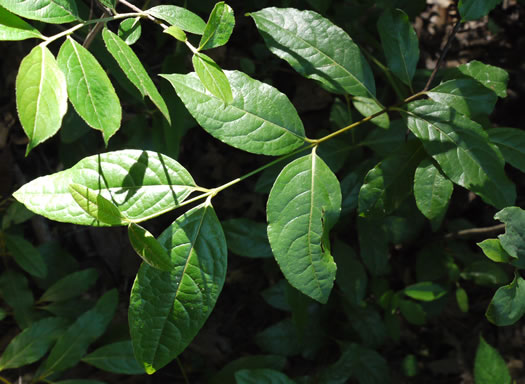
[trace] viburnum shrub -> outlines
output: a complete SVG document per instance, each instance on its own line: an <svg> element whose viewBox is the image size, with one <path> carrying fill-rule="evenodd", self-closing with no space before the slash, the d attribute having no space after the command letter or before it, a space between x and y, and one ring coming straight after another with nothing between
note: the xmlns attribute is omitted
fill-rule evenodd
<svg viewBox="0 0 525 384"><path fill-rule="evenodd" d="M504 172L506 162L525 173L525 134L517 128L491 127L488 119L498 99L505 97L508 75L504 70L475 60L444 71L438 69L448 49L447 43L432 74L418 69L419 47L417 35L400 1L379 0L375 54L362 50L344 30L315 11L270 7L236 17L251 17L268 49L297 72L335 96L330 118L335 129L315 138L307 137L301 118L288 97L276 88L237 70L223 70L204 51L226 45L235 26L234 10L223 2L216 3L207 21L185 8L167 4L141 10L126 1L100 0L101 18L85 18L81 2L70 0L0 0L0 40L40 40L22 61L16 79L16 102L20 123L28 138L27 153L59 131L69 107L90 127L101 132L106 146L121 125L123 108L111 80L91 51L75 39L75 33L92 27L86 42L100 32L105 48L142 97L147 97L169 125L176 118L131 46L140 36L140 22L154 22L168 36L187 46L194 73L161 73L158 82L169 82L199 126L219 141L250 153L276 157L263 166L222 185L209 188L198 185L183 165L163 153L133 149L115 150L87 157L68 169L32 180L12 195L28 209L51 220L89 226L127 226L130 243L143 261L132 286L128 316L134 356L150 375L177 357L197 334L212 311L225 281L228 250L253 257L274 256L286 280L274 289L291 300L292 322L281 322L267 337L296 328L300 335L315 325L310 310L330 301L340 301L363 343L342 340L341 360L320 373L317 382L342 383L352 377L365 384L360 364L368 367L378 382L387 382L387 362L375 351L386 335L399 339L400 316L410 324L423 325L443 298L454 294L460 309L468 312L468 295L460 282L470 280L483 285L483 278L500 286L487 310L487 319L497 325L511 325L525 313L525 283L518 272L525 267L524 211L515 205L517 188ZM419 251L416 281L401 289L390 288L385 278L391 269L390 245L413 241L429 222L433 231L440 231L454 188L468 189L486 204L499 210L495 218L506 224L506 233L498 238L486 240L478 244L489 259L471 257L472 252L453 257L440 254L441 244L429 243ZM261 173L256 189L271 186L266 206L267 226L242 218L225 221L223 226L211 202L225 189ZM459 19L448 43L464 22L486 16L500 0L459 0ZM188 205L188 209L157 237L141 226L143 222ZM271 376L276 380L290 380L274 370L238 371L237 383ZM37 379L42 380L56 372L52 353L62 344L59 337ZM64 25L61 32L48 36L25 20ZM482 340L478 375L482 375L483 359L498 353ZM379 323L383 333L367 334L362 325ZM510 283L506 269L497 263L510 264L517 271ZM462 253L461 242L451 245L456 255ZM49 46L61 45L55 57ZM376 77L386 78L377 90ZM263 334L261 344L272 350ZM343 225L357 232L350 237ZM359 248L359 259L351 247ZM334 282L340 295L334 296ZM384 311L384 324L378 311Z"/></svg>

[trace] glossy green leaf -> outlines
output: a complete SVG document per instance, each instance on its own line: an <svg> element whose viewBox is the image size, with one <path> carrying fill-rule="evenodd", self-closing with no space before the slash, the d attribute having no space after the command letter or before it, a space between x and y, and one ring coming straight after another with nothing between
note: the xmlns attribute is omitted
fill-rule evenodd
<svg viewBox="0 0 525 384"><path fill-rule="evenodd" d="M458 9L463 21L475 20L480 18L486 15L499 4L503 0L459 0Z"/></svg>
<svg viewBox="0 0 525 384"><path fill-rule="evenodd" d="M383 49L389 69L404 83L410 87L414 76L419 57L419 45L417 35L406 13L399 9L386 10L378 20L377 25Z"/></svg>
<svg viewBox="0 0 525 384"><path fill-rule="evenodd" d="M278 176L272 188L267 202L268 236L275 257L284 275L291 285L306 295L322 303L326 303L330 294L336 274L336 266L330 253L330 245L328 239L329 231L338 220L342 199L338 180L327 165L314 152L295 160L287 165Z"/></svg>
<svg viewBox="0 0 525 384"><path fill-rule="evenodd" d="M427 92L428 96L435 101L446 105L467 116L490 115L493 110L497 100L497 96L493 91L474 79L470 78L461 78L444 82Z"/></svg>
<svg viewBox="0 0 525 384"><path fill-rule="evenodd" d="M207 202L192 209L181 216L161 234L158 240L170 253L173 269L169 272L161 271L143 263L139 270L130 296L129 317L130 331L136 357L149 375L170 362L186 348L201 328L213 309L224 282L226 273L227 253L226 243L223 232L217 217L210 203Z"/></svg>
<svg viewBox="0 0 525 384"><path fill-rule="evenodd" d="M115 204L102 196L100 191L96 191L78 184L73 183L69 185L69 190L76 203L89 215L102 225L122 225L122 223L126 221Z"/></svg>
<svg viewBox="0 0 525 384"><path fill-rule="evenodd" d="M66 328L67 323L64 319L56 318L46 318L34 323L12 339L5 349L0 358L0 370L17 368L38 361L47 352L62 330Z"/></svg>
<svg viewBox="0 0 525 384"><path fill-rule="evenodd" d="M132 45L137 42L141 35L142 30L140 22L140 18L131 18L123 20L120 24L117 32L120 39L127 45Z"/></svg>
<svg viewBox="0 0 525 384"><path fill-rule="evenodd" d="M497 212L494 218L505 223L505 234L497 236L499 239L503 248L508 254L514 258L525 258L525 211L518 207L508 207L498 212Z"/></svg>
<svg viewBox="0 0 525 384"><path fill-rule="evenodd" d="M102 131L106 146L111 136L117 132L120 127L122 112L119 99L106 73L95 57L86 49L69 37L61 46L57 59L60 68L66 76L67 87L69 98L79 116L92 128Z"/></svg>
<svg viewBox="0 0 525 384"><path fill-rule="evenodd" d="M176 161L166 156L154 152L134 150L124 150L105 153L85 158L70 169L36 179L22 187L12 195L32 211L53 220L85 225L103 225L88 214L76 203L69 191L69 184L74 183L79 184L98 192L117 206L122 215L133 221L143 221L167 211L171 210L184 201L195 188L195 184L190 174Z"/></svg>
<svg viewBox="0 0 525 384"><path fill-rule="evenodd" d="M38 377L42 379L54 373L60 372L77 364L85 354L90 344L104 333L116 310L118 302L118 292L114 289L104 294L97 302L94 307L80 316L60 337L50 352L49 356L39 368L37 372Z"/></svg>
<svg viewBox="0 0 525 384"><path fill-rule="evenodd" d="M38 45L21 61L16 81L16 101L19 118L25 132L29 139L26 154L37 145L53 136L59 129L67 109L67 91L66 80L53 55L47 47Z"/></svg>
<svg viewBox="0 0 525 384"><path fill-rule="evenodd" d="M483 251L486 256L491 260L495 262L509 263L513 260L512 256L508 254L506 250L503 248L499 239L487 239L477 244Z"/></svg>
<svg viewBox="0 0 525 384"><path fill-rule="evenodd" d="M145 373L144 369L136 360L133 351L131 340L127 340L103 346L82 358L83 362L96 367L102 370L114 373L121 374L135 375Z"/></svg>
<svg viewBox="0 0 525 384"><path fill-rule="evenodd" d="M36 277L44 278L47 273L47 267L42 257L37 249L29 242L20 236L4 234L4 238L6 247L17 264L28 273Z"/></svg>
<svg viewBox="0 0 525 384"><path fill-rule="evenodd" d="M187 32L201 35L205 32L206 24L203 19L194 13L178 6L172 5L161 5L148 9L146 12L158 19L164 20L171 25L174 25Z"/></svg>
<svg viewBox="0 0 525 384"><path fill-rule="evenodd" d="M458 305L458 306L462 312L467 313L469 309L469 302L467 293L464 289L460 287L460 288L456 289L456 301Z"/></svg>
<svg viewBox="0 0 525 384"><path fill-rule="evenodd" d="M290 152L303 144L305 135L303 125L294 107L287 97L276 89L268 85L255 80L240 72L234 71L225 71L228 80L233 92L233 102L226 104L219 98L209 93L199 79L196 74L180 75L181 74L161 75L171 83L191 114L204 129L218 139L228 144L252 153L271 155L282 155Z"/></svg>
<svg viewBox="0 0 525 384"><path fill-rule="evenodd" d="M509 128L499 127L487 130L489 136L492 143L496 144L501 152L506 162L523 172L525 172L525 131L515 128Z"/></svg>
<svg viewBox="0 0 525 384"><path fill-rule="evenodd" d="M356 96L352 98L352 102L356 110L360 112L364 117L367 117L383 110L383 107L377 103L374 99L363 97ZM384 129L389 129L390 122L387 112L381 115L372 119L370 122Z"/></svg>
<svg viewBox="0 0 525 384"><path fill-rule="evenodd" d="M146 71L143 65L130 47L119 37L106 28L104 28L102 35L107 49L117 62L127 77L140 92L143 97L148 96L167 120L169 122L171 122L169 112L164 100Z"/></svg>
<svg viewBox="0 0 525 384"><path fill-rule="evenodd" d="M93 286L98 278L99 274L95 268L89 268L84 270L74 272L69 274L57 281L44 292L38 302L55 302L64 301L79 296Z"/></svg>
<svg viewBox="0 0 525 384"><path fill-rule="evenodd" d="M407 296L416 300L423 301L427 302L436 300L444 296L448 291L440 285L435 283L429 282L421 282L419 283L413 284L404 288L403 293Z"/></svg>
<svg viewBox="0 0 525 384"><path fill-rule="evenodd" d="M97 0L103 5L111 9L115 9L116 4L117 0Z"/></svg>
<svg viewBox="0 0 525 384"><path fill-rule="evenodd" d="M349 246L341 242L336 242L333 248L333 254L337 266L336 283L344 294L346 299L354 306L359 306L365 298L367 289L368 279L366 272L363 266L358 260L354 250Z"/></svg>
<svg viewBox="0 0 525 384"><path fill-rule="evenodd" d="M31 290L29 287L27 278L22 274L11 270L7 270L0 275L0 295L7 305L9 305L13 310L15 319L20 328L24 329L32 323L32 309L34 301L33 295Z"/></svg>
<svg viewBox="0 0 525 384"><path fill-rule="evenodd" d="M343 29L336 26L327 19L312 11L301 11L290 8L267 8L250 14L269 48L274 54L288 62L297 72L306 77L316 80L330 92L375 98L375 82L371 69L357 46Z"/></svg>
<svg viewBox="0 0 525 384"><path fill-rule="evenodd" d="M187 36L185 32L181 29L179 27L173 26L171 26L166 29L162 31L172 36L178 40L184 42L187 40Z"/></svg>
<svg viewBox="0 0 525 384"><path fill-rule="evenodd" d="M504 70L498 67L486 64L475 60L465 64L460 65L455 69L463 76L473 78L489 89L496 93L497 96L503 98L507 96L506 90L509 77L508 73Z"/></svg>
<svg viewBox="0 0 525 384"><path fill-rule="evenodd" d="M506 363L499 352L485 341L481 335L480 340L476 353L474 364L474 379L476 384L511 384L512 380Z"/></svg>
<svg viewBox="0 0 525 384"><path fill-rule="evenodd" d="M0 0L0 5L15 14L24 18L41 21L47 23L60 24L74 21L79 19L78 11L74 0Z"/></svg>
<svg viewBox="0 0 525 384"><path fill-rule="evenodd" d="M287 377L286 375L278 371L271 369L242 369L235 373L236 384L294 384L295 382Z"/></svg>
<svg viewBox="0 0 525 384"><path fill-rule="evenodd" d="M453 190L453 183L443 175L440 169L429 159L425 158L418 166L415 171L413 188L416 204L421 213L432 222L433 228L439 226L447 210L448 206Z"/></svg>
<svg viewBox="0 0 525 384"><path fill-rule="evenodd" d="M23 40L33 38L43 39L45 37L38 30L14 14L8 11L4 8L0 6L0 41L12 41Z"/></svg>
<svg viewBox="0 0 525 384"><path fill-rule="evenodd" d="M232 8L222 1L217 3L216 3L211 13L199 44L199 50L205 50L221 46L227 43L232 33L235 23L234 13Z"/></svg>
<svg viewBox="0 0 525 384"><path fill-rule="evenodd" d="M234 373L242 369L258 369L267 368L277 370L283 370L287 360L283 356L271 355L251 355L249 356L245 356L230 362L225 366L216 374L209 379L209 384L236 384Z"/></svg>
<svg viewBox="0 0 525 384"><path fill-rule="evenodd" d="M170 256L167 251L151 233L142 227L134 223L130 223L128 227L128 236L131 244L138 255L149 265L160 270L169 271L173 268Z"/></svg>
<svg viewBox="0 0 525 384"><path fill-rule="evenodd" d="M488 136L481 126L456 112L447 106L429 101L417 101L409 104L407 122L409 128L422 142L427 153L436 160L447 177L455 183L472 191L482 197L484 201L499 208L514 204L516 196L515 187L504 173L504 160L498 149L489 142Z"/></svg>
<svg viewBox="0 0 525 384"><path fill-rule="evenodd" d="M384 227L382 218L364 218L359 216L357 219L357 226L360 252L360 256L363 262L372 275L377 276L386 274L389 269L388 261L389 257L388 236Z"/></svg>
<svg viewBox="0 0 525 384"><path fill-rule="evenodd" d="M230 104L233 100L232 90L226 76L220 67L208 56L202 53L195 53L192 58L193 67L200 80L206 89L225 103Z"/></svg>
<svg viewBox="0 0 525 384"><path fill-rule="evenodd" d="M239 218L222 221L223 229L226 237L228 248L231 252L241 256L253 258L268 258L273 256L268 239L266 228L266 224L258 222L245 218Z"/></svg>
<svg viewBox="0 0 525 384"><path fill-rule="evenodd" d="M372 216L383 216L392 213L412 192L412 184L416 167L420 162L424 155L424 151L419 142L413 140L408 142L396 152L387 157L373 168L369 171L359 192L358 209L359 214L363 217Z"/></svg>

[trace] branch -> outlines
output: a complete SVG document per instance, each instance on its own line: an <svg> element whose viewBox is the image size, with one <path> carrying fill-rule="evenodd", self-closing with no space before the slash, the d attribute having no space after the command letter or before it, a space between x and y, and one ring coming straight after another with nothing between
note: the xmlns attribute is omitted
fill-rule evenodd
<svg viewBox="0 0 525 384"><path fill-rule="evenodd" d="M447 233L444 237L447 239L458 237L464 237L473 236L486 235L487 233L498 232L502 232L505 228L505 224L499 224L492 226L488 227L476 228L465 229L450 233Z"/></svg>

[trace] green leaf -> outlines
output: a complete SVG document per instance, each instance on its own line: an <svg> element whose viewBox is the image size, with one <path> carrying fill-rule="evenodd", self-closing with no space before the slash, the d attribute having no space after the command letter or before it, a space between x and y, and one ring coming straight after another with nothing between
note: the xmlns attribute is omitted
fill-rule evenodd
<svg viewBox="0 0 525 384"><path fill-rule="evenodd" d="M432 222L433 228L439 227L440 224L446 213L453 190L453 183L444 176L439 168L429 159L425 158L418 166L415 171L413 188L416 204L421 213Z"/></svg>
<svg viewBox="0 0 525 384"><path fill-rule="evenodd" d="M295 160L287 165L278 176L272 188L267 202L268 236L275 257L284 275L291 285L306 295L322 303L326 303L330 294L336 274L336 266L331 255L328 237L329 231L338 220L342 200L339 183L336 177L322 159L314 152Z"/></svg>
<svg viewBox="0 0 525 384"><path fill-rule="evenodd" d="M34 301L33 294L29 287L27 278L23 275L14 271L6 270L0 277L0 291L2 299L13 309L15 319L20 328L27 328L32 322L32 308Z"/></svg>
<svg viewBox="0 0 525 384"><path fill-rule="evenodd" d="M506 162L523 172L525 172L525 132L519 129L498 127L499 128L488 129L487 132L492 143L496 144L501 152Z"/></svg>
<svg viewBox="0 0 525 384"><path fill-rule="evenodd" d="M71 0L0 0L0 6L19 16L29 19L41 21L47 23L60 24L80 20L75 1Z"/></svg>
<svg viewBox="0 0 525 384"><path fill-rule="evenodd" d="M486 87L479 82L471 78L461 78L447 81L441 84L427 92L428 96L435 101L444 104L469 117L483 115L491 115L497 100L497 95L491 89Z"/></svg>
<svg viewBox="0 0 525 384"><path fill-rule="evenodd" d="M118 31L118 37L128 46L132 45L137 42L141 35L142 30L140 22L140 18L131 18L123 20L119 25Z"/></svg>
<svg viewBox="0 0 525 384"><path fill-rule="evenodd" d="M383 108L378 102L373 99L364 97L353 97L352 102L357 111L358 111L365 117L367 117L383 110ZM370 122L384 129L388 129L390 125L389 115L385 113L381 115L370 120Z"/></svg>
<svg viewBox="0 0 525 384"><path fill-rule="evenodd" d="M417 35L411 24L408 16L401 9L386 10L378 20L377 25L383 49L387 62L389 68L402 82L411 87L416 68L419 58L419 47Z"/></svg>
<svg viewBox="0 0 525 384"><path fill-rule="evenodd" d="M187 36L185 32L181 29L175 26L171 26L166 29L162 31L172 36L178 40L183 42L187 41Z"/></svg>
<svg viewBox="0 0 525 384"><path fill-rule="evenodd" d="M47 274L47 267L42 257L37 249L29 242L22 237L14 235L4 234L5 241L5 245L18 265L27 272L35 277L44 278Z"/></svg>
<svg viewBox="0 0 525 384"><path fill-rule="evenodd" d="M341 242L336 242L333 249L334 258L337 266L336 283L344 294L346 299L354 306L359 306L365 298L367 289L368 279L366 272L362 264L358 261L354 250L349 246Z"/></svg>
<svg viewBox="0 0 525 384"><path fill-rule="evenodd" d="M505 223L505 232L503 235L499 235L498 237L504 250L512 257L520 259L525 258L525 232L524 228L525 222L525 211L518 207L508 207L495 214L494 218Z"/></svg>
<svg viewBox="0 0 525 384"><path fill-rule="evenodd" d="M138 272L130 297L129 316L130 331L136 358L144 367L147 373L151 374L171 361L185 349L203 325L213 308L224 283L226 272L227 252L226 243L222 229L211 204L207 202L192 209L181 216L161 234L158 240L170 253L173 266L172 272L161 271L143 263Z"/></svg>
<svg viewBox="0 0 525 384"><path fill-rule="evenodd" d="M476 384L510 384L512 381L508 368L504 360L498 351L487 343L480 335L480 341L476 353L474 365L474 378Z"/></svg>
<svg viewBox="0 0 525 384"><path fill-rule="evenodd" d="M121 214L115 204L101 195L101 191L96 191L78 184L73 183L69 185L69 190L76 203L89 215L102 224L99 225L122 225L126 220Z"/></svg>
<svg viewBox="0 0 525 384"><path fill-rule="evenodd" d="M83 357L81 361L96 367L102 370L114 373L121 374L136 375L145 373L144 369L136 360L134 354L131 340L127 340L106 345Z"/></svg>
<svg viewBox="0 0 525 384"><path fill-rule="evenodd" d="M111 9L115 9L116 3L117 0L98 0L101 4Z"/></svg>
<svg viewBox="0 0 525 384"><path fill-rule="evenodd" d="M413 140L408 142L396 152L390 155L370 170L366 176L359 192L358 209L360 216L365 217L373 216L377 217L387 215L393 212L412 192L412 185L415 169L420 162L424 155L423 149L419 142Z"/></svg>
<svg viewBox="0 0 525 384"><path fill-rule="evenodd" d="M467 292L461 287L456 290L456 299L458 306L463 313L467 313L469 309L469 302Z"/></svg>
<svg viewBox="0 0 525 384"><path fill-rule="evenodd" d="M276 89L268 85L253 79L241 72L233 71L225 71L228 80L233 92L233 102L226 104L219 98L209 93L199 79L196 74L179 75L179 74L163 75L172 85L190 113L205 130L218 139L237 148L257 154L276 155L286 154L299 147L304 143L305 134L303 125L294 107L287 97Z"/></svg>
<svg viewBox="0 0 525 384"><path fill-rule="evenodd" d="M406 320L411 324L420 326L425 324L427 316L421 304L406 300L399 300L399 308L401 313Z"/></svg>
<svg viewBox="0 0 525 384"><path fill-rule="evenodd" d="M201 35L205 32L206 24L203 19L194 13L183 8L173 5L160 5L149 9L146 12L158 19L164 20L171 25L176 26L185 31L191 33Z"/></svg>
<svg viewBox="0 0 525 384"><path fill-rule="evenodd" d="M357 216L357 225L360 254L362 261L373 276L378 276L386 274L389 270L389 266L388 262L389 256L388 235L383 225L383 219L365 217Z"/></svg>
<svg viewBox="0 0 525 384"><path fill-rule="evenodd" d="M209 92L220 99L227 104L230 104L233 100L232 90L226 76L220 67L208 56L202 53L194 53L192 60L195 71L202 83Z"/></svg>
<svg viewBox="0 0 525 384"><path fill-rule="evenodd" d="M390 124L387 130L381 129L374 129L358 144L367 146L382 157L384 157L397 151L406 141L407 128L405 122L401 120L395 120L390 122Z"/></svg>
<svg viewBox="0 0 525 384"><path fill-rule="evenodd" d="M475 284L492 287L508 283L510 279L505 269L500 265L488 260L478 260L469 264L461 273L461 277L468 280L472 280Z"/></svg>
<svg viewBox="0 0 525 384"><path fill-rule="evenodd" d="M486 15L499 4L502 0L459 0L458 9L463 21L475 20L480 18Z"/></svg>
<svg viewBox="0 0 525 384"><path fill-rule="evenodd" d="M65 73L69 98L79 116L92 128L102 131L106 146L111 136L117 132L120 127L122 112L119 99L106 73L93 55L86 49L69 37L61 46L57 59L59 67Z"/></svg>
<svg viewBox="0 0 525 384"><path fill-rule="evenodd" d="M232 8L228 5L221 1L221 2L216 3L211 13L199 44L199 50L205 50L221 46L227 43L232 33L235 23L234 13Z"/></svg>
<svg viewBox="0 0 525 384"><path fill-rule="evenodd" d="M278 371L271 369L242 369L235 373L236 384L294 384L295 382L287 377L286 375Z"/></svg>
<svg viewBox="0 0 525 384"><path fill-rule="evenodd" d="M268 368L276 370L283 370L287 360L283 356L271 355L250 355L235 360L229 363L225 366L209 380L209 384L236 384L234 373L242 369L257 369Z"/></svg>
<svg viewBox="0 0 525 384"><path fill-rule="evenodd" d="M17 368L37 361L45 355L62 330L66 327L67 323L64 319L56 318L46 318L34 323L29 327L25 329L19 334L8 344L0 358L0 370Z"/></svg>
<svg viewBox="0 0 525 384"><path fill-rule="evenodd" d="M114 315L118 302L118 292L114 289L104 294L97 302L94 307L80 316L59 338L45 361L39 368L37 372L37 377L41 379L45 378L54 373L60 372L77 364L85 354L90 344L103 334Z"/></svg>
<svg viewBox="0 0 525 384"><path fill-rule="evenodd" d="M268 258L273 256L270 246L266 229L266 224L243 218L223 220L222 223L223 229L226 237L228 248L231 252L241 256L253 258Z"/></svg>
<svg viewBox="0 0 525 384"><path fill-rule="evenodd" d="M137 254L149 265L160 270L171 271L173 267L170 256L167 251L151 233L142 227L134 223L130 223L128 227L128 234L130 242Z"/></svg>
<svg viewBox="0 0 525 384"><path fill-rule="evenodd" d="M291 356L299 354L302 349L299 335L296 326L290 318L287 318L277 323L276 323L259 333L255 337L255 342L262 350L266 352L283 356Z"/></svg>
<svg viewBox="0 0 525 384"><path fill-rule="evenodd" d="M16 101L19 118L25 132L29 139L26 155L37 145L53 136L59 129L67 109L67 91L66 80L53 55L46 46L37 45L22 61L16 79ZM29 0L23 3L31 3Z"/></svg>
<svg viewBox="0 0 525 384"><path fill-rule="evenodd" d="M102 35L107 49L117 62L127 77L140 92L143 97L148 96L163 115L167 121L171 123L169 112L164 100L152 81L141 62L130 47L119 37L106 28L104 28Z"/></svg>
<svg viewBox="0 0 525 384"><path fill-rule="evenodd" d="M44 292L38 302L58 302L67 300L79 296L93 286L99 275L96 269L92 268L90 268L83 270L74 272L64 277L57 281Z"/></svg>
<svg viewBox="0 0 525 384"><path fill-rule="evenodd" d="M495 146L489 142L487 134L480 125L459 114L454 110L444 105L435 103L431 101L417 101L409 104L407 122L408 128L423 142L426 152L436 160L447 177L455 183L472 191L482 197L484 201L498 208L502 208L514 203L516 196L515 187L506 176L504 172L504 161L502 156Z"/></svg>
<svg viewBox="0 0 525 384"><path fill-rule="evenodd" d="M154 152L134 150L122 150L86 157L70 169L36 179L22 187L12 195L32 211L53 220L85 225L103 225L88 214L76 203L69 191L69 185L73 183L79 184L98 192L117 206L122 215L135 222L146 220L173 209L188 197L195 188L195 184L190 174L176 161L166 156Z"/></svg>
<svg viewBox="0 0 525 384"><path fill-rule="evenodd" d="M1 7L0 8L0 41L12 41L23 40L31 38L35 38L44 39L44 36L35 28L14 14Z"/></svg>
<svg viewBox="0 0 525 384"><path fill-rule="evenodd" d="M0 321L4 320L7 316L7 314L6 310L0 307Z"/></svg>
<svg viewBox="0 0 525 384"><path fill-rule="evenodd" d="M277 309L290 312L292 310L286 296L287 289L293 289L285 279L281 279L275 284L265 289L261 293L261 295L267 304Z"/></svg>
<svg viewBox="0 0 525 384"><path fill-rule="evenodd" d="M357 46L343 29L336 26L327 19L312 11L301 11L290 8L268 8L250 14L269 48L274 54L288 62L297 72L306 77L316 80L330 92L375 98L375 83L372 71Z"/></svg>
<svg viewBox="0 0 525 384"><path fill-rule="evenodd" d="M428 302L436 300L442 297L447 294L447 290L438 284L430 282L422 282L413 284L404 288L403 293L407 296L416 300L424 301Z"/></svg>
<svg viewBox="0 0 525 384"><path fill-rule="evenodd" d="M497 262L510 263L512 260L512 256L508 254L502 246L499 239L487 239L477 244L483 251L486 256L492 261Z"/></svg>
<svg viewBox="0 0 525 384"><path fill-rule="evenodd" d="M476 80L495 93L499 97L503 98L507 96L506 90L509 77L508 73L504 70L498 67L486 64L475 60L468 63L460 65L450 72L454 77L465 78L471 78Z"/></svg>
<svg viewBox="0 0 525 384"><path fill-rule="evenodd" d="M68 379L70 380L54 381L54 384L107 384L104 382L96 380L82 379Z"/></svg>

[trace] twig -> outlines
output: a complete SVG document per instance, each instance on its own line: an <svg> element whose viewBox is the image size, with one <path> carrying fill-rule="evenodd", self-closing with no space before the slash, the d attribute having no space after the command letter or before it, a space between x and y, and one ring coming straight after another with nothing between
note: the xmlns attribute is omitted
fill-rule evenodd
<svg viewBox="0 0 525 384"><path fill-rule="evenodd" d="M456 34L459 30L461 25L461 20L458 20L454 27L454 28L451 33L446 44L441 53L434 69L430 77L422 91L423 92L427 92L430 87L444 59L450 48L452 42Z"/></svg>
<svg viewBox="0 0 525 384"><path fill-rule="evenodd" d="M102 28L105 24L103 22L99 22L90 30L84 41L83 46L84 48L88 49L91 44L98 33ZM103 16L102 14L101 18L105 18L109 16L109 13L106 11L104 11Z"/></svg>
<svg viewBox="0 0 525 384"><path fill-rule="evenodd" d="M447 239L458 237L484 235L488 233L495 232L500 232L505 229L505 224L499 224L494 226L479 228L473 228L461 230L455 232L449 233L444 236Z"/></svg>

